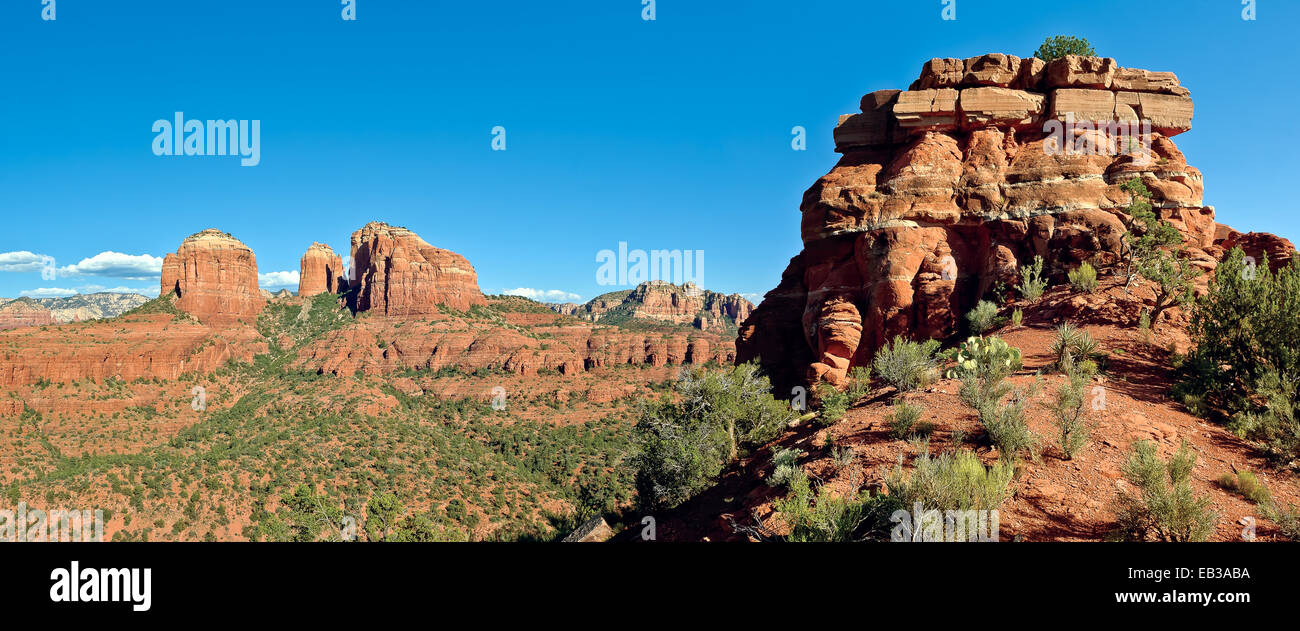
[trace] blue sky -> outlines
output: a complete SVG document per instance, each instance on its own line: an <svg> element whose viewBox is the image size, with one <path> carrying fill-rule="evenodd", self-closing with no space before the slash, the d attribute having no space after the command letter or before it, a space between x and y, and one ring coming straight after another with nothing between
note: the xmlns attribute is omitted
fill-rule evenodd
<svg viewBox="0 0 1300 631"><path fill-rule="evenodd" d="M957 21L943 21L941 0L878 2L866 0L658 0L654 22L642 20L642 0L535 0L531 1L357 0L357 21L342 21L340 0L57 0L55 22L41 21L41 0L0 1L0 213L0 296L125 287L158 291L153 267L187 235L212 226L229 231L252 247L267 278L291 279L308 244L321 240L346 256L350 233L372 219L408 226L434 245L462 253L475 265L485 293L528 287L582 301L615 288L597 285L597 253L626 241L631 249L704 250L704 286L758 296L775 286L789 258L797 253L801 194L836 162L830 133L839 114L853 112L865 91L906 87L928 58L1004 52L1026 56L1048 35L1082 35L1121 65L1176 72L1197 101L1193 130L1175 139L1190 161L1205 172L1206 203L1216 207L1220 222L1300 240L1300 219L1291 200L1298 164L1294 123L1297 2L1259 0L1256 21L1241 20L1241 0L1062 3L956 0ZM242 168L238 157L154 156L152 123L179 111L191 119L260 119L260 165ZM807 151L791 150L791 128L808 128ZM31 256L54 258L56 278L46 280ZM492 151L492 128L505 127L507 151Z"/></svg>

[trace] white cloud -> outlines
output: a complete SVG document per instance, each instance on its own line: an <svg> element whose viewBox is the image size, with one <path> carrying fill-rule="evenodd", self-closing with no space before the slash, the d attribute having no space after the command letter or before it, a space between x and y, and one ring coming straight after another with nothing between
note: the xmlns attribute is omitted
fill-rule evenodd
<svg viewBox="0 0 1300 631"><path fill-rule="evenodd" d="M502 294L526 297L537 301L548 302L575 302L581 300L581 295L560 290L547 290L519 287L519 288L503 290Z"/></svg>
<svg viewBox="0 0 1300 631"><path fill-rule="evenodd" d="M132 255L110 251L104 251L90 258L84 259L77 263L59 268L58 272L59 276L99 276L137 280L147 280L160 278L163 259L146 254Z"/></svg>
<svg viewBox="0 0 1300 631"><path fill-rule="evenodd" d="M65 297L75 295L79 293L76 289L56 288L38 288L30 290L24 290L20 292L21 296L37 298L58 297Z"/></svg>
<svg viewBox="0 0 1300 631"><path fill-rule="evenodd" d="M46 263L52 264L53 259L47 256L26 251L0 252L0 272L39 272Z"/></svg>
<svg viewBox="0 0 1300 631"><path fill-rule="evenodd" d="M762 302L764 294L754 293L742 293L739 295L752 303L752 304L756 305Z"/></svg>
<svg viewBox="0 0 1300 631"><path fill-rule="evenodd" d="M297 269L290 271L280 271L258 274L259 280L259 284L264 287L284 287L299 285L300 273Z"/></svg>

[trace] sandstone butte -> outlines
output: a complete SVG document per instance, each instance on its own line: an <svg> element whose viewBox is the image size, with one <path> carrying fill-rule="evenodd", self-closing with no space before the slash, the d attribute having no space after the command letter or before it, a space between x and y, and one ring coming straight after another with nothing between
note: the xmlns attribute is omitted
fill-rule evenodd
<svg viewBox="0 0 1300 631"><path fill-rule="evenodd" d="M397 317L436 314L440 305L463 311L475 305L486 305L486 301L478 286L476 273L467 259L456 253L431 246L409 229L371 221L351 236L352 275L349 300L354 311L372 311L379 314Z"/></svg>
<svg viewBox="0 0 1300 631"><path fill-rule="evenodd" d="M779 389L818 381L841 382L849 368L869 363L877 350L893 336L943 339L958 331L959 318L996 284L1017 285L1019 266L1040 254L1045 260L1045 275L1057 282L1082 261L1105 265L1119 260L1129 195L1120 189L1121 182L1138 176L1151 191L1158 213L1180 231L1193 264L1209 272L1234 244L1259 260L1286 261L1294 249L1289 241L1264 233L1241 234L1215 222L1214 208L1203 204L1202 173L1188 164L1170 137L1191 130L1193 101L1174 73L1117 67L1114 59L1070 56L1049 62L992 53L967 59L932 59L908 90L880 90L863 96L859 113L842 116L834 133L839 162L805 193L800 207L803 250L791 260L780 281L741 328L737 341L737 361L759 358ZM1095 123L1149 121L1152 141L1125 154L1098 152L1079 156L1056 150L1044 123L1070 119ZM1074 130L1102 148L1115 129Z"/></svg>
<svg viewBox="0 0 1300 631"><path fill-rule="evenodd" d="M340 293L346 286L346 281L343 276L342 258L327 245L313 242L301 258L300 265L300 278L298 296L308 297L324 293Z"/></svg>
<svg viewBox="0 0 1300 631"><path fill-rule="evenodd" d="M164 256L159 297L174 296L176 307L196 317L205 324L223 325L241 321L252 324L265 304L265 299L259 290L256 257L250 248L231 235L215 229L207 229L186 238L175 253Z"/></svg>

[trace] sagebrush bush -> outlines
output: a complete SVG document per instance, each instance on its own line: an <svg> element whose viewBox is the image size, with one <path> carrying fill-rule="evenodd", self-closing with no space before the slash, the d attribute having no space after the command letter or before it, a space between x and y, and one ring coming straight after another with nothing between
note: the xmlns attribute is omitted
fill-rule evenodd
<svg viewBox="0 0 1300 631"><path fill-rule="evenodd" d="M910 472L904 468L902 455L894 468L884 473L885 485L890 495L897 498L906 507L919 502L926 510L995 510L1010 494L1009 486L1014 476L1014 465L1000 461L987 468L973 452L963 449L955 452L946 452L936 457L924 452L915 459Z"/></svg>
<svg viewBox="0 0 1300 631"><path fill-rule="evenodd" d="M1058 445L1064 460L1070 460L1089 442L1091 430L1087 418L1089 409L1085 402L1085 388L1093 373L1087 368L1081 368L1074 363L1071 356L1067 354L1064 369L1066 380L1057 391L1055 400L1051 409L1058 432Z"/></svg>
<svg viewBox="0 0 1300 631"><path fill-rule="evenodd" d="M769 486L778 487L788 487L794 479L805 474L797 461L806 453L798 448L779 449L773 456L774 473L765 481Z"/></svg>
<svg viewBox="0 0 1300 631"><path fill-rule="evenodd" d="M827 383L818 384L819 413L817 419L819 425L828 426L838 421L852 405L870 392L870 366L860 366L852 368L849 372L847 388L842 391Z"/></svg>
<svg viewBox="0 0 1300 631"><path fill-rule="evenodd" d="M885 539L890 525L890 516L903 505L896 498L884 495L873 496L865 492L852 497L844 497L821 485L815 494L806 475L792 480L788 495L773 502L774 507L791 531L784 539L793 542L847 542Z"/></svg>
<svg viewBox="0 0 1300 631"><path fill-rule="evenodd" d="M1087 262L1083 262L1079 267L1068 272L1068 279L1070 284L1073 289L1086 293L1094 293L1099 284L1096 270L1092 265Z"/></svg>
<svg viewBox="0 0 1300 631"><path fill-rule="evenodd" d="M941 344L936 340L927 340L923 342L916 342L897 335L891 344L885 346L877 351L873 364L876 374L882 379L902 392L912 391L925 386L931 382L937 363L935 354Z"/></svg>
<svg viewBox="0 0 1300 631"><path fill-rule="evenodd" d="M1261 505L1268 505L1271 501L1271 494L1267 488L1252 471L1242 470L1235 475L1226 472L1220 476L1217 481L1222 488L1240 495L1251 502Z"/></svg>
<svg viewBox="0 0 1300 631"><path fill-rule="evenodd" d="M1032 264L1026 266L1022 265L1020 269L1021 283L1016 287L1024 299L1030 302L1035 302L1041 297L1047 285L1047 281L1042 278L1043 256L1035 256Z"/></svg>
<svg viewBox="0 0 1300 631"><path fill-rule="evenodd" d="M892 406L892 412L887 422L890 434L894 439L906 438L912 431L923 410L921 406L910 404L900 398Z"/></svg>
<svg viewBox="0 0 1300 631"><path fill-rule="evenodd" d="M1117 536L1129 541L1143 541L1153 536L1158 540L1172 542L1203 541L1214 531L1217 515L1209 509L1209 497L1195 495L1190 483L1190 476L1197 458L1185 440L1168 461L1160 460L1155 444L1144 440L1134 443L1128 460L1123 467L1123 474L1133 489L1120 492L1116 500Z"/></svg>
<svg viewBox="0 0 1300 631"><path fill-rule="evenodd" d="M982 300L966 315L972 333L981 334L995 327L998 321L998 306L991 302Z"/></svg>

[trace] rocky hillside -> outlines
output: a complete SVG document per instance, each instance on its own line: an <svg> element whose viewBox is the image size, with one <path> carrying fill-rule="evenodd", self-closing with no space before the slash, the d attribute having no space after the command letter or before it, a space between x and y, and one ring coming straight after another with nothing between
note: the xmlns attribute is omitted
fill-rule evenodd
<svg viewBox="0 0 1300 631"><path fill-rule="evenodd" d="M68 297L36 299L38 303L50 310L56 322L63 323L116 317L147 302L149 298L140 294L128 293L98 292L89 294L80 294Z"/></svg>
<svg viewBox="0 0 1300 631"><path fill-rule="evenodd" d="M38 326L56 323L66 323L116 317L147 302L148 298L139 294L107 292L98 292L55 298L23 298L12 300L0 298L0 329L16 328L26 326ZM48 311L48 316L41 310Z"/></svg>
<svg viewBox="0 0 1300 631"><path fill-rule="evenodd" d="M548 305L556 312L603 324L626 324L635 320L654 321L690 326L703 331L719 332L734 331L738 324L748 318L754 306L738 294L724 294L703 289L690 282L678 286L664 281L647 281L632 289L604 294L582 305L570 303Z"/></svg>
<svg viewBox="0 0 1300 631"><path fill-rule="evenodd" d="M50 310L32 298L25 297L0 303L0 330L36 326L41 326L56 323Z"/></svg>
<svg viewBox="0 0 1300 631"><path fill-rule="evenodd" d="M1227 248L1238 244L1259 260L1279 260L1294 247L1273 235L1243 235L1216 223L1214 208L1204 204L1201 172L1188 163L1171 138L1192 128L1193 101L1174 73L1119 67L1113 59L1069 56L1049 62L991 53L967 59L932 59L907 91L885 90L864 95L860 112L843 116L834 133L840 161L805 193L801 207L803 251L791 260L779 283L742 326L737 345L741 362L758 357L779 388L822 380L840 384L850 367L863 365L892 336L945 339L958 332L961 317L982 298L1019 282L1018 270L1039 255L1046 261L1044 275L1056 282L1086 260L1099 268L1117 262L1122 254L1122 236L1133 219L1124 212L1132 197L1119 184L1136 177L1150 189L1155 210L1181 233L1189 260L1202 271L1212 271ZM1136 318L1137 309L1122 309Z"/></svg>

